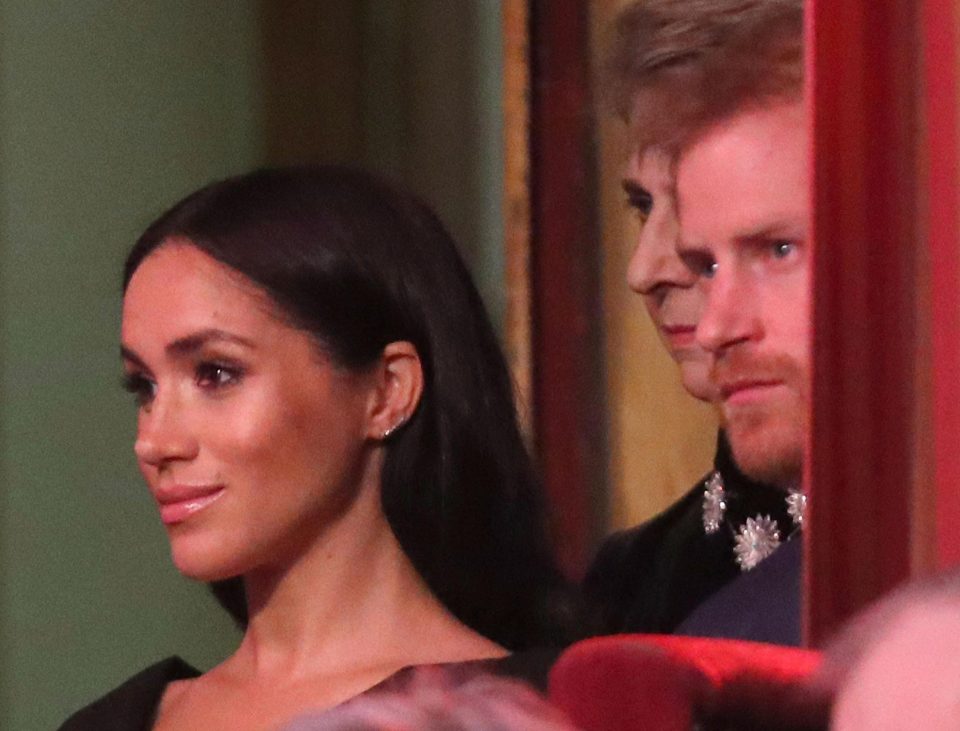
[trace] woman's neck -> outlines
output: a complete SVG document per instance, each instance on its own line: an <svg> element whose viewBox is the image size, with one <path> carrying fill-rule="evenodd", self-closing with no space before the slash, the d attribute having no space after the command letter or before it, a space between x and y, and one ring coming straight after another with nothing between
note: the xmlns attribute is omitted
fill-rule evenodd
<svg viewBox="0 0 960 731"><path fill-rule="evenodd" d="M496 657L506 654L505 650L460 622L436 599L401 548L381 510L378 489L362 492L347 511L307 548L285 565L257 571L245 577L250 619L244 639L234 656L228 662L233 672L249 677L297 678L344 671L346 663L356 670L382 670L385 676L403 666Z"/></svg>

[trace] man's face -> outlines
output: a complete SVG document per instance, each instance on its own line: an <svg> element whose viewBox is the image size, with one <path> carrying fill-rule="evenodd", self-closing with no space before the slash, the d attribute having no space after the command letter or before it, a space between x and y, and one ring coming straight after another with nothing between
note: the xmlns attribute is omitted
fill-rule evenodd
<svg viewBox="0 0 960 731"><path fill-rule="evenodd" d="M736 461L747 476L785 486L799 482L801 472L809 387L809 287L810 283L808 131L805 108L801 103L784 103L764 109L745 112L709 129L681 154L676 172L681 240L677 248L686 265L699 274L706 299L696 333L697 341L711 356L711 378L719 393L719 409Z"/></svg>

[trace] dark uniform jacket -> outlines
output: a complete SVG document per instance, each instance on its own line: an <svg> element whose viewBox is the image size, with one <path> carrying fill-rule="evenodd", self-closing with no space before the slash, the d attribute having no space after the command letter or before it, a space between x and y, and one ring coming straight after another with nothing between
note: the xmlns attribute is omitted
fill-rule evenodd
<svg viewBox="0 0 960 731"><path fill-rule="evenodd" d="M800 620L801 548L798 534L751 571L743 572L735 561L734 542L735 529L749 517L768 515L777 521L785 538L794 525L787 511L783 490L748 479L735 465L723 434L719 435L715 466L724 479L728 505L724 523L716 533L706 535L702 521L704 489L708 475L664 512L642 525L614 534L604 542L585 580L583 588L594 613L594 634L641 633L675 633L757 640L793 645L800 643Z"/></svg>

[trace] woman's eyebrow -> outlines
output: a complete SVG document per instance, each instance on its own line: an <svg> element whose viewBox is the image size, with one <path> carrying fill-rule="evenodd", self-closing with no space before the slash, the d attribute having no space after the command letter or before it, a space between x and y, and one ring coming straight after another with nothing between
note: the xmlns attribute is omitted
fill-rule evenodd
<svg viewBox="0 0 960 731"><path fill-rule="evenodd" d="M130 348L121 344L120 350L122 359L131 362L141 368L146 369L146 366L143 360Z"/></svg>
<svg viewBox="0 0 960 731"><path fill-rule="evenodd" d="M220 329L210 328L177 339L167 345L164 350L170 355L179 356L192 354L201 349L210 342L228 342L237 344L250 349L256 349L256 344L247 338ZM129 361L142 368L146 368L144 361L132 348L121 344L121 357L125 360Z"/></svg>
<svg viewBox="0 0 960 731"><path fill-rule="evenodd" d="M165 347L165 351L171 355L186 355L194 353L211 342L228 342L238 344L250 349L256 349L254 342L242 336L215 328L208 328L174 340Z"/></svg>
<svg viewBox="0 0 960 731"><path fill-rule="evenodd" d="M627 178L622 181L621 186L622 190L626 193L628 197L634 198L645 197L651 197L650 192L632 179Z"/></svg>

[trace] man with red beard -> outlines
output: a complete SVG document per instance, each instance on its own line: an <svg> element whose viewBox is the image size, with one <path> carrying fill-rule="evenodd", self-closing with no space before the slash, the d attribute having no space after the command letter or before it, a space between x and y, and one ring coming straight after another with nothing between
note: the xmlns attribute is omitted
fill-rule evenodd
<svg viewBox="0 0 960 731"><path fill-rule="evenodd" d="M800 101L786 101L772 106L745 110L710 127L684 150L677 164L677 196L682 233L678 253L699 276L706 296L695 338L710 355L710 379L718 391L720 417L737 463L746 474L785 488L798 487L801 473L809 370L808 341L809 336L808 143L805 105Z"/></svg>
<svg viewBox="0 0 960 731"><path fill-rule="evenodd" d="M602 632L671 632L799 644L801 528L805 498L800 491L808 374L808 138L803 100L802 0L640 0L623 13L614 52L613 87L634 132L638 151L624 187L632 201L653 152L667 162L661 169L675 214L670 253L685 265L687 296L700 298L695 310L696 370L681 362L685 385L692 393L709 394L718 406L723 430L715 471L676 504L646 524L609 538L585 580L586 593L600 608ZM636 287L642 294L661 297L684 278L676 271L672 279L631 275L631 284L649 281L649 291ZM702 389L690 389L695 373L705 374ZM640 242L631 269L643 262Z"/></svg>

